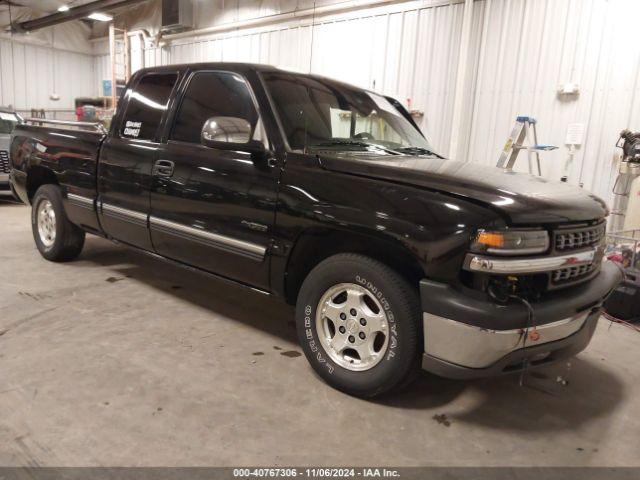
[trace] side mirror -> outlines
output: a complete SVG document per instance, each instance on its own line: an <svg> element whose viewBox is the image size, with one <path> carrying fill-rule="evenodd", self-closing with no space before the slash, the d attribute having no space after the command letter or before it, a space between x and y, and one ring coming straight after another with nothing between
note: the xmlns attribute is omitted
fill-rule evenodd
<svg viewBox="0 0 640 480"><path fill-rule="evenodd" d="M253 153L265 153L265 148L261 141L251 140L252 130L250 123L246 120L241 118L219 116L209 118L204 124L201 131L201 143L206 146L219 149L230 150L238 150Z"/></svg>

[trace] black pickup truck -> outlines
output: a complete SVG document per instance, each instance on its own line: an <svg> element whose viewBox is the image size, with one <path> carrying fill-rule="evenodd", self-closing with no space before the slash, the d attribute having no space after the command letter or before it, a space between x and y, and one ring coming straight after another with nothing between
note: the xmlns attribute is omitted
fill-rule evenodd
<svg viewBox="0 0 640 480"><path fill-rule="evenodd" d="M51 261L69 261L80 254L86 233L98 235L162 258L276 296L296 305L296 322L301 345L314 370L333 387L367 398L407 384L420 367L445 377L466 378L519 371L573 355L584 349L592 338L603 301L622 278L618 268L602 258L607 208L602 200L583 190L529 175L447 159L435 153L402 104L391 98L322 77L282 71L265 65L208 63L145 69L136 73L128 84L108 132L89 124L49 125L35 119L15 128L11 146L11 181L20 198L32 207L33 236L41 255Z"/></svg>

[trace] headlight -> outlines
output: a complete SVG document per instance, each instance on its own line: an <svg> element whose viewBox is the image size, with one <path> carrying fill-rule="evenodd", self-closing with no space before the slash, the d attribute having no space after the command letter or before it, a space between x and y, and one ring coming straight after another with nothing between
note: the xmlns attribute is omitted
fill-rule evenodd
<svg viewBox="0 0 640 480"><path fill-rule="evenodd" d="M513 230L495 231L479 230L472 242L471 250L475 252L492 254L497 255L521 255L541 253L546 252L549 247L549 235L547 231L543 230Z"/></svg>

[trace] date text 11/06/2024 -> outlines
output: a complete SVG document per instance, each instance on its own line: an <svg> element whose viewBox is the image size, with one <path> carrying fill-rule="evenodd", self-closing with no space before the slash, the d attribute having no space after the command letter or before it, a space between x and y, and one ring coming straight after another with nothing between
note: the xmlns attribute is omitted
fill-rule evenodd
<svg viewBox="0 0 640 480"><path fill-rule="evenodd" d="M294 468L257 468L253 469L247 468L233 469L233 476L237 478L248 478L252 477L259 478L293 478L298 477L305 478L355 478L359 477L366 478L400 478L399 470L383 468L307 468L302 469Z"/></svg>

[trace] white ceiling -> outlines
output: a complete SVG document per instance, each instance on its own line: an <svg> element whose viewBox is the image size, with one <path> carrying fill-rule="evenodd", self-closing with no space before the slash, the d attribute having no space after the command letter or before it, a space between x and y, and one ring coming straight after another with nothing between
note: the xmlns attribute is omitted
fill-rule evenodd
<svg viewBox="0 0 640 480"><path fill-rule="evenodd" d="M53 13L61 6L65 4L69 5L71 7L88 3L94 0L71 0L67 1L63 0L11 0L12 5L26 7L40 13ZM7 9L5 2L2 2L2 9Z"/></svg>

